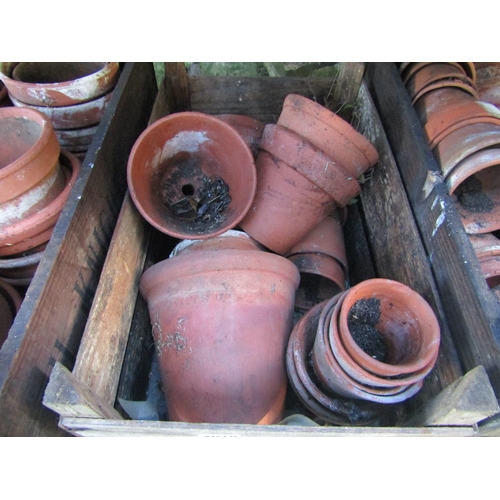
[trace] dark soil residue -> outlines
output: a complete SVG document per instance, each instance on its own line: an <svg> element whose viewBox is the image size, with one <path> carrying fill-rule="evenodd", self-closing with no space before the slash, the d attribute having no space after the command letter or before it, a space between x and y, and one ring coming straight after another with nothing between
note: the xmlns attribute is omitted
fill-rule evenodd
<svg viewBox="0 0 500 500"><path fill-rule="evenodd" d="M353 338L358 346L371 357L379 361L384 362L388 356L387 347L383 338L376 326L380 319L380 300L376 298L370 298L368 299L360 299L352 306L348 314L348 327Z"/></svg>
<svg viewBox="0 0 500 500"><path fill-rule="evenodd" d="M494 207L494 203L482 190L481 182L473 175L468 178L458 186L455 192L458 201L463 208L469 212L474 213L488 213L492 211Z"/></svg>

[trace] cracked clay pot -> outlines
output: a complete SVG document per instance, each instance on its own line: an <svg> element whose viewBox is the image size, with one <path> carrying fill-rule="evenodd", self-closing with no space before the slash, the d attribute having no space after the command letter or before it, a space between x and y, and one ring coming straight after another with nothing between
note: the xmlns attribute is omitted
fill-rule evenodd
<svg viewBox="0 0 500 500"><path fill-rule="evenodd" d="M273 424L281 420L284 407L287 382L285 367L285 352L292 325L295 292L299 283L299 271L285 258L268 252L255 249L216 249L207 241L207 251L202 250L201 245L194 251L182 252L151 267L143 274L140 285L141 293L147 301L170 420L189 422L262 424Z"/></svg>

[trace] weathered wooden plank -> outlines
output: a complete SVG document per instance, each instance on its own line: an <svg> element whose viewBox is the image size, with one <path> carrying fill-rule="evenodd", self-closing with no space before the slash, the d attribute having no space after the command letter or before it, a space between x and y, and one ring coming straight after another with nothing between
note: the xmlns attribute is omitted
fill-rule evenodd
<svg viewBox="0 0 500 500"><path fill-rule="evenodd" d="M80 346L73 371L74 376L88 387L93 393L112 405L115 401L117 388L128 338L128 334L138 292L138 288L149 241L149 232L151 227L139 213L127 191L104 265Z"/></svg>
<svg viewBox="0 0 500 500"><path fill-rule="evenodd" d="M439 168L428 146L424 133L394 64L390 63L369 63L366 73L369 89L379 113L404 183L412 209L432 270L455 346L463 368L468 371L479 365L484 365L498 398L500 394L500 305L488 288L473 249L466 235L455 207L439 174Z"/></svg>
<svg viewBox="0 0 500 500"><path fill-rule="evenodd" d="M108 402L97 395L87 386L79 380L65 367L57 361L51 373L50 379L44 394L43 403L46 407L63 416L87 418L98 418L120 420L121 416Z"/></svg>
<svg viewBox="0 0 500 500"><path fill-rule="evenodd" d="M69 368L73 366L99 277L126 188L126 165L129 152L135 140L147 124L156 91L156 83L152 66L144 62L125 65L111 101L100 124L84 162L82 170L59 220L9 335L0 352L0 436L61 435L55 414L42 405L42 397L52 368L57 360Z"/></svg>
<svg viewBox="0 0 500 500"><path fill-rule="evenodd" d="M170 436L183 437L345 437L471 437L477 435L473 427L457 427L395 428L355 427L295 426L281 425L265 426L234 424L203 424L172 422L146 421L123 421L99 419L70 418L64 416L61 420L61 425L69 432L77 436L98 437L166 437Z"/></svg>
<svg viewBox="0 0 500 500"><path fill-rule="evenodd" d="M379 162L374 168L368 181L363 184L360 198L368 241L373 255L377 276L395 280L405 284L424 297L436 313L441 327L441 337L440 354L434 370L427 376L423 389L407 405L411 407L420 406L425 400L439 392L463 374L434 279L404 188L397 166L377 112L365 84L361 89L358 101L359 131L373 143L379 153Z"/></svg>
<svg viewBox="0 0 500 500"><path fill-rule="evenodd" d="M414 426L419 427L423 426L458 425L472 425L500 412L499 406L484 367L480 366L475 368L451 384L438 395L428 400L423 406L413 413L410 419L403 426Z"/></svg>
<svg viewBox="0 0 500 500"><path fill-rule="evenodd" d="M168 113L173 113L191 110L189 81L186 69L185 63L181 62L167 62L164 64L165 68L165 79L164 83L166 102L168 110Z"/></svg>
<svg viewBox="0 0 500 500"><path fill-rule="evenodd" d="M331 106L339 106L343 103L337 103L330 100L332 90L333 78L262 77L225 77L189 76L191 110L212 114L222 114L231 113L251 116L266 123L276 123L281 112L284 99L289 93L298 93L323 105L328 101Z"/></svg>

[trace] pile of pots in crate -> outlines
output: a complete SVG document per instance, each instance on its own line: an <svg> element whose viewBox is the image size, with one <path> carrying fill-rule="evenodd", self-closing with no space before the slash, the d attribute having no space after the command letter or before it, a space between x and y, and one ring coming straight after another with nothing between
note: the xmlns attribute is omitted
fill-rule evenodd
<svg viewBox="0 0 500 500"><path fill-rule="evenodd" d="M304 406L318 418L334 424L361 424L378 421L384 403L402 401L416 393L436 360L440 330L429 306L421 320L415 304L424 300L412 291L410 304L404 301L409 292L398 287L389 299L397 319L393 319L383 296L382 280L373 280L371 293L380 298L382 342L387 344L388 356L376 365L388 365L382 375L373 375L366 387L350 392L343 390L347 374L340 375L335 386L326 384L310 362L319 317L327 314L324 304L343 303L348 280L342 228L347 203L361 192L357 179L378 161L378 153L371 143L343 120L324 107L299 95L288 95L277 124L263 124L249 117L224 115L217 117L196 112L174 113L154 123L141 134L130 153L127 174L131 197L142 216L158 230L180 240L169 257L144 271L139 288L147 302L169 416L174 421L221 423L276 424L283 418L288 381ZM304 388L301 372L315 379L315 389ZM324 399L314 400L313 391L323 393ZM300 356L300 368L295 370L295 357ZM294 316L305 314L294 326ZM371 396L369 385L379 386ZM371 364L362 368L370 373Z"/></svg>
<svg viewBox="0 0 500 500"><path fill-rule="evenodd" d="M81 159L85 156L117 82L119 74L119 66L117 62L107 63L100 62L92 63L62 63L23 62L19 63L0 63L0 78L5 85L13 105L17 107L34 109L42 113L51 121L57 137L62 148L74 154Z"/></svg>
<svg viewBox="0 0 500 500"><path fill-rule="evenodd" d="M439 166L449 192L454 200L466 232L470 235L488 234L500 230L500 114L499 103L500 87L498 63L483 63L477 69L474 63L402 63L399 67L400 73ZM423 73L433 73L439 86L428 79ZM425 82L427 86L414 88L416 81Z"/></svg>
<svg viewBox="0 0 500 500"><path fill-rule="evenodd" d="M54 228L80 170L80 160L70 153L62 150L49 120L41 113L32 109L11 106L0 108L0 199L0 278L9 284L24 289L29 285Z"/></svg>

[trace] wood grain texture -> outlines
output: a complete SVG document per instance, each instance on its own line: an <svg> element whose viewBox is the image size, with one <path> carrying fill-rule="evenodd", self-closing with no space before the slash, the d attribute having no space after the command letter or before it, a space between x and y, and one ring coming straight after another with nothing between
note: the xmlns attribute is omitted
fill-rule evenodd
<svg viewBox="0 0 500 500"><path fill-rule="evenodd" d="M389 142L395 157L432 270L455 347L464 370L468 371L483 364L498 398L500 394L500 306L497 300L490 292L481 272L477 258L464 230L455 207L439 174L439 168L428 146L424 133L394 64L390 63L369 63L366 73L369 89L381 118Z"/></svg>
<svg viewBox="0 0 500 500"><path fill-rule="evenodd" d="M57 425L57 415L42 405L42 397L53 366L57 360L69 368L73 366L109 244L126 189L126 165L129 152L135 140L147 124L156 91L156 83L152 65L144 63L126 64L83 164L82 170L62 213L9 335L0 352L0 436L50 436L63 434Z"/></svg>

